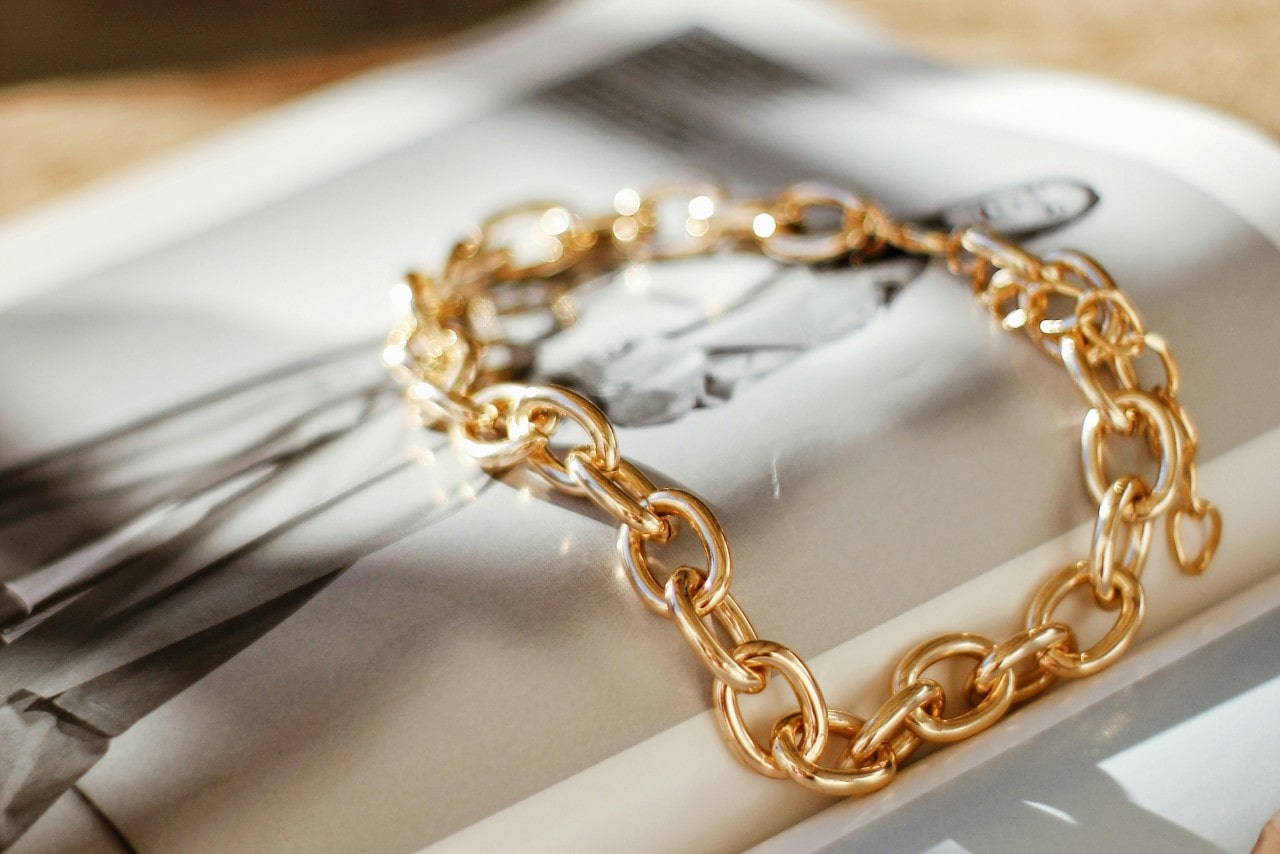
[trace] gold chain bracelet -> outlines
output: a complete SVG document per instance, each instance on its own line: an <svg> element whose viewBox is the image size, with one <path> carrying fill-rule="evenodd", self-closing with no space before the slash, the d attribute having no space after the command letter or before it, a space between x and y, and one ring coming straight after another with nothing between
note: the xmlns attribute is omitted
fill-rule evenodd
<svg viewBox="0 0 1280 854"><path fill-rule="evenodd" d="M1142 571L1161 517L1173 558L1185 573L1201 573L1212 559L1221 535L1221 514L1197 493L1197 430L1178 400L1180 374L1165 338L1146 329L1132 303L1097 262L1076 251L1052 251L1040 257L979 226L934 230L894 220L879 207L842 188L802 182L765 201L733 201L714 185L671 185L648 192L621 191L610 214L589 220L558 204L534 204L502 212L455 246L438 278L414 272L397 291L402 309L383 351L383 360L422 425L447 430L456 448L489 470L525 466L563 493L585 497L620 522L617 547L625 571L645 606L671 621L713 678L713 705L720 730L735 755L752 770L835 796L860 795L882 788L921 742L951 743L978 733L1061 677L1086 677L1110 665L1132 644L1144 614ZM812 672L796 651L762 638L730 592L732 558L724 530L705 502L683 489L659 488L620 454L613 426L602 410L580 394L559 386L521 384L520 348L507 339L502 319L537 306L563 325L573 318L568 293L575 284L628 264L730 251L758 253L788 264L860 263L890 250L944 259L951 273L969 277L975 296L1007 331L1020 330L1064 369L1089 405L1082 427L1083 480L1098 506L1088 556L1053 573L1032 596L1023 629L1000 643L974 633L948 633L927 641L907 653L894 671L890 696L867 720L828 706ZM739 708L738 695L763 691L774 670L793 690L799 708L775 721L765 742L752 735ZM1098 609L1116 613L1112 628L1083 651L1071 626L1053 618L1059 603L1077 587L1090 592ZM687 526L705 552L706 567L679 566L661 581L653 573L646 547L675 538ZM1108 437L1139 437L1159 464L1152 483L1138 473L1114 477L1107 473ZM925 671L946 659L971 659L962 712L945 713L947 695ZM557 457L549 442L566 421L580 426L589 440ZM1150 352L1162 370L1160 383L1143 388L1135 362ZM1188 518L1202 526L1200 551L1189 554L1181 533ZM524 229L538 235L531 250L507 238Z"/></svg>

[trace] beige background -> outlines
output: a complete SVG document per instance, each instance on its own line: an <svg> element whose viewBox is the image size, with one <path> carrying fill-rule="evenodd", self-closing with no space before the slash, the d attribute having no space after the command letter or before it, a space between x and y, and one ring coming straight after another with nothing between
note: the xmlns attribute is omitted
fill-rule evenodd
<svg viewBox="0 0 1280 854"><path fill-rule="evenodd" d="M1014 64L1068 69L1120 80L1215 105L1280 137L1280 64L1274 61L1275 46L1280 44L1280 5L1270 0L1078 0L1070 5L1050 0L987 0L980 4L932 0L842 0L845 5L923 53L960 64ZM386 37L339 50L201 63L189 66L46 79L0 87L0 215L29 207L326 83L429 48L431 40L420 36Z"/></svg>

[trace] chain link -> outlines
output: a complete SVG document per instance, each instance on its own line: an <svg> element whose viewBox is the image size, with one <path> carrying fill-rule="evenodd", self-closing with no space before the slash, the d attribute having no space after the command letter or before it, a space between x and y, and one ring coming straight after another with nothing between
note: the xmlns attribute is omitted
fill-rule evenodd
<svg viewBox="0 0 1280 854"><path fill-rule="evenodd" d="M1140 579L1157 521L1163 516L1172 557L1186 574L1206 570L1220 543L1222 523L1218 508L1198 494L1196 457L1200 436L1178 398L1182 380L1166 339L1147 330L1131 300L1096 261L1080 252L1056 249L1041 256L978 226L939 231L900 221L846 188L811 182L792 185L771 200L733 200L715 183L688 182L617 193L612 214L586 218L557 203L523 205L497 214L455 247L438 279L414 272L393 301L400 309L381 356L389 372L403 387L407 404L424 426L446 429L460 451L491 470L525 465L561 492L586 497L619 523L618 554L638 597L654 612L669 619L712 677L714 714L728 746L746 766L767 777L788 778L828 796L862 795L884 787L921 742L958 742L990 727L1014 706L1038 695L1059 677L1082 678L1109 666L1135 641L1146 602ZM659 487L620 454L615 431L603 411L577 392L550 385L523 385L489 357L503 349L502 315L541 306L562 322L572 314L561 299L576 279L631 263L731 251L756 252L788 264L859 263L887 249L940 258L952 273L969 278L976 299L1009 331L1018 331L1063 368L1088 405L1080 436L1085 485L1098 505L1089 556L1052 574L1032 596L1023 629L1002 642L965 632L929 639L906 654L895 669L891 695L865 718L828 706L812 672L795 650L760 636L731 593L732 562L726 533L710 508L689 491ZM763 741L750 731L737 697L764 691L772 671L785 678L799 708L778 718ZM1057 607L1078 588L1089 593L1097 609L1116 614L1111 629L1085 650L1071 625L1053 619ZM655 578L648 546L667 542L686 529L699 539L706 567L678 566L663 582ZM1107 471L1107 441L1110 436L1141 437L1157 465L1154 483L1134 471L1113 478ZM941 683L923 675L933 664L969 659L964 696L950 697ZM585 431L587 441L556 457L550 442L566 421ZM1137 363L1149 352L1161 371L1159 381L1143 385ZM1200 551L1190 552L1183 538L1187 524L1200 526ZM510 283L535 288L505 303L496 294Z"/></svg>

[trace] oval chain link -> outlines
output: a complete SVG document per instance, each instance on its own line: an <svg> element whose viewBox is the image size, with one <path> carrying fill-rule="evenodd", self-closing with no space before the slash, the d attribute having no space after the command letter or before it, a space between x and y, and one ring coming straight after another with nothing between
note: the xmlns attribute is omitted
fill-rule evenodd
<svg viewBox="0 0 1280 854"><path fill-rule="evenodd" d="M828 796L845 797L868 794L886 786L896 773L898 758L888 745L881 743L869 761L858 763L848 751L837 767L827 767L807 759L800 747L804 721L802 713L798 711L783 716L773 728L772 757L777 766L790 778L801 785ZM850 739L851 744L859 737L864 727L864 721L850 713L836 709L828 709L828 732Z"/></svg>
<svg viewBox="0 0 1280 854"><path fill-rule="evenodd" d="M672 623L713 679L712 706L724 740L747 768L833 796L863 795L884 787L920 743L960 741L990 727L1014 705L1032 699L1059 677L1086 677L1112 664L1135 640L1146 606L1140 578L1156 521L1163 516L1174 561L1189 575L1204 571L1217 551L1222 527L1219 509L1198 494L1195 457L1200 437L1178 400L1181 376L1165 338L1148 331L1132 302L1094 258L1060 249L1037 256L1002 236L974 226L938 231L901 221L846 188L811 182L792 185L772 200L732 200L719 185L696 181L617 193L612 214L587 219L556 203L528 204L499 213L455 247L438 280L416 272L394 294L398 315L383 350L383 361L422 425L444 429L462 452L490 470L526 465L559 491L586 497L619 523L617 547L624 568L643 604ZM488 291L498 285L548 283L582 265L596 271L635 262L708 254L723 249L754 251L784 263L860 263L887 248L942 259L953 274L968 277L975 296L1007 331L1020 331L1063 368L1089 405L1081 428L1085 486L1099 505L1088 557L1050 576L1032 596L1023 629L1002 642L965 632L928 639L906 654L893 674L892 693L867 719L828 705L810 668L790 647L761 638L730 591L731 558L727 535L709 507L689 491L659 487L620 454L613 426L599 408L576 392L554 386L506 382L485 365L486 347L502 340L469 329L469 318L484 313ZM764 743L749 730L737 696L764 691L771 671L783 675L800 707L777 718ZM1075 630L1053 617L1060 603L1077 588L1088 591L1097 608L1115 613L1114 624L1095 644L1081 651ZM1153 484L1135 472L1112 478L1106 471L1107 436L1142 436L1158 467ZM704 568L679 566L662 582L655 578L647 548L669 541L683 529L693 531L707 560ZM946 714L947 692L924 672L934 665L957 658L974 661L964 681L966 709ZM588 441L556 457L549 440L565 420L579 425ZM1143 386L1136 363L1149 350L1161 371L1160 381ZM1202 526L1200 551L1191 554L1182 538L1187 521ZM533 238L533 258L509 237ZM848 743L838 751L827 744L833 735Z"/></svg>
<svg viewBox="0 0 1280 854"><path fill-rule="evenodd" d="M829 718L827 705L815 678L800 656L784 645L768 640L755 640L738 645L733 652L734 659L742 666L757 669L763 676L767 669L778 672L790 686L800 706L801 720L798 749L799 756L808 763L815 763L827 747ZM738 702L738 692L728 683L717 681L713 689L713 706L721 733L730 747L744 763L766 777L782 778L789 775L773 758L772 749L763 747L751 733Z"/></svg>
<svg viewBox="0 0 1280 854"><path fill-rule="evenodd" d="M993 684L976 705L967 711L950 717L943 716L941 708L932 713L923 708L914 709L903 722L915 735L932 742L948 743L965 739L993 725L1012 705L1015 689L1015 676L1007 670ZM934 664L956 657L970 657L981 663L995 650L995 642L973 633L952 633L924 642L905 655L894 676L894 687L901 690L923 681L923 672Z"/></svg>
<svg viewBox="0 0 1280 854"><path fill-rule="evenodd" d="M674 519L686 523L698 538L707 561L707 567L694 598L695 608L699 616L706 616L728 596L731 573L731 555L725 532L712 512L699 498L683 490L667 489L655 491L641 501L641 507L656 514L663 520ZM662 616L670 616L663 586L654 579L646 549L647 538L629 525L623 524L619 529L617 548L623 564L636 592L650 609Z"/></svg>

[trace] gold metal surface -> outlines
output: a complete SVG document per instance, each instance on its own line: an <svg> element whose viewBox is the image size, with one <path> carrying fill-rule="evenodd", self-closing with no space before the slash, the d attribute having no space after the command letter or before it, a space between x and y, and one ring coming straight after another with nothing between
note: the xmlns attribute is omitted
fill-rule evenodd
<svg viewBox="0 0 1280 854"><path fill-rule="evenodd" d="M980 703L982 696L990 693L1004 673L1013 673L1015 677L1014 704L1019 704L1033 698L1055 681L1056 676L1040 667L1039 660L1048 649L1057 648L1067 653L1074 653L1076 648L1075 634L1068 625L1060 623L1045 623L1016 634L993 648L974 670L971 679L970 702ZM1015 669L1026 664L1031 665L1020 674Z"/></svg>
<svg viewBox="0 0 1280 854"><path fill-rule="evenodd" d="M1149 446L1159 453L1159 468L1155 483L1149 487L1142 483L1148 493L1132 506L1132 513L1143 519L1150 519L1164 514L1178 498L1178 480L1182 471L1180 460L1182 440L1175 431L1175 421L1167 404L1148 392L1125 390L1112 395L1112 399L1128 418L1130 435L1145 434ZM1113 480L1105 472L1105 436L1112 432L1106 421L1097 410L1090 410L1085 417L1082 433L1082 450L1086 484L1096 501L1102 502Z"/></svg>
<svg viewBox="0 0 1280 854"><path fill-rule="evenodd" d="M710 614L725 630L733 642L733 648L726 648L707 625L695 606L693 598L703 580L701 574L691 567L681 566L671 573L665 585L665 597L670 613L682 636L715 678L739 692L757 693L765 688L767 683L765 675L759 671L738 662L733 656L733 651L748 641L759 640L755 630L735 599L729 594Z"/></svg>
<svg viewBox="0 0 1280 854"><path fill-rule="evenodd" d="M699 616L706 616L728 596L731 573L731 557L725 532L711 510L697 497L681 489L656 490L641 501L641 506L666 520L678 520L686 524L699 540L707 560L707 568L702 574L702 582L694 596L694 604ZM618 549L624 567L638 595L656 613L665 616L669 613L663 586L653 578L645 548L646 539L625 523L619 530Z"/></svg>
<svg viewBox="0 0 1280 854"><path fill-rule="evenodd" d="M591 444L578 449L587 453L587 458L603 473L611 473L619 469L620 459L616 437L612 426L601 410L580 394L567 389L551 386L536 386L528 389L509 416L512 422L508 432L516 433L525 429L524 424L538 421L540 417L550 416L557 428L567 419L575 423L585 431ZM569 494L583 496L587 495L587 488L574 478L561 460L557 459L544 442L529 459L530 467L556 488ZM551 431L543 430L543 435L549 440Z"/></svg>
<svg viewBox="0 0 1280 854"><path fill-rule="evenodd" d="M1055 648L1048 649L1040 658L1041 667L1057 676L1077 678L1091 675L1109 666L1132 644L1145 614L1145 596L1138 580L1124 571L1116 570L1111 577L1119 598L1118 613L1113 627L1093 646L1080 652L1069 652ZM1074 588L1092 584L1092 575L1085 561L1067 567L1051 578L1037 591L1028 609L1028 627L1036 627L1051 622L1053 613L1057 606Z"/></svg>
<svg viewBox="0 0 1280 854"><path fill-rule="evenodd" d="M828 708L814 676L802 659L793 651L779 643L765 640L756 640L740 644L733 652L734 659L743 666L757 668L763 673L767 667L782 675L791 688L799 704L801 716L799 754L806 762L815 763L825 750L828 736ZM772 750L764 748L751 733L738 704L738 692L726 683L717 681L713 688L714 709L722 735L729 746L747 766L766 776L780 778L789 776L772 758Z"/></svg>
<svg viewBox="0 0 1280 854"><path fill-rule="evenodd" d="M803 714L794 712L778 720L773 729L772 754L775 762L793 781L822 794L838 797L865 795L884 787L891 781L896 770L896 756L883 742L879 744L870 760L864 764L856 763L848 753L837 768L826 767L805 758L799 746L803 727ZM828 732L852 740L858 737L864 725L863 721L850 713L836 709L828 709Z"/></svg>
<svg viewBox="0 0 1280 854"><path fill-rule="evenodd" d="M922 738L907 727L907 722L911 715L926 710L933 714L939 714L946 699L942 687L931 679L918 679L900 688L883 703L866 722L849 746L849 754L852 762L859 763L872 756L879 750L887 746L896 757L904 761L920 744Z"/></svg>
<svg viewBox="0 0 1280 854"><path fill-rule="evenodd" d="M1154 519L1140 518L1136 509L1139 501L1146 497L1145 486L1138 478L1127 476L1117 481L1107 491L1100 504L1087 563L1094 586L1094 594L1099 603L1108 608L1113 603L1116 590L1114 575L1117 571L1125 572L1136 578L1140 577L1151 543Z"/></svg>
<svg viewBox="0 0 1280 854"><path fill-rule="evenodd" d="M864 795L884 786L922 740L943 744L965 739L993 726L1014 705L1039 695L1058 677L1082 678L1109 666L1134 642L1146 602L1140 579L1157 521L1163 518L1175 562L1187 574L1204 572L1217 550L1223 526L1219 509L1197 493L1198 432L1179 400L1181 376L1166 340L1147 329L1131 300L1094 259L1063 249L1038 256L1002 236L972 226L941 232L896 220L880 207L843 188L808 182L789 187L772 200L733 200L714 183L673 183L647 193L625 188L615 196L613 213L582 218L562 205L539 203L502 212L454 249L438 278L414 273L395 302L400 308L382 358L422 425L447 430L458 449L489 469L528 466L560 491L586 497L619 523L616 548L634 590L649 609L670 620L713 679L712 706L728 747L750 769L834 796ZM732 569L728 537L710 507L686 490L656 486L620 453L614 428L600 409L580 394L552 385L520 385L511 367L490 358L506 346L497 291L513 285L554 313L579 266L598 273L634 262L724 251L757 252L790 264L858 263L888 248L940 258L951 272L968 279L977 301L1008 331L1018 331L1062 367L1089 405L1080 431L1084 481L1098 505L1088 556L1054 573L1033 594L1022 629L1000 642L966 632L927 639L905 655L894 673L890 696L865 719L829 706L803 658L783 644L761 639L730 591ZM748 729L737 697L765 690L771 670L783 675L799 707L775 720L766 744ZM1099 611L1116 613L1111 629L1084 651L1073 627L1053 617L1061 602L1079 587ZM699 540L706 567L679 566L660 583L647 550L688 529ZM1158 468L1152 484L1138 471L1112 477L1107 470L1107 439L1115 435L1140 437ZM964 696L949 698L941 683L923 675L931 666L958 659L970 659ZM551 452L552 437L566 423L577 424L588 440L558 457ZM1150 351L1161 370L1160 381L1144 387L1135 363ZM1187 525L1200 525L1200 550L1191 554L1183 538ZM514 226L535 231L532 243L518 247L507 233ZM848 743L842 750L828 744L833 734Z"/></svg>
<svg viewBox="0 0 1280 854"><path fill-rule="evenodd" d="M931 742L948 743L965 739L989 727L1002 717L1012 704L1015 690L1015 676L1007 670L992 685L991 689L969 710L953 716L945 716L942 708L931 710L917 708L906 717L904 724L916 735ZM901 691L922 682L924 671L934 664L956 657L971 657L981 664L997 645L993 641L973 633L951 633L926 641L905 655L894 675L894 685Z"/></svg>

